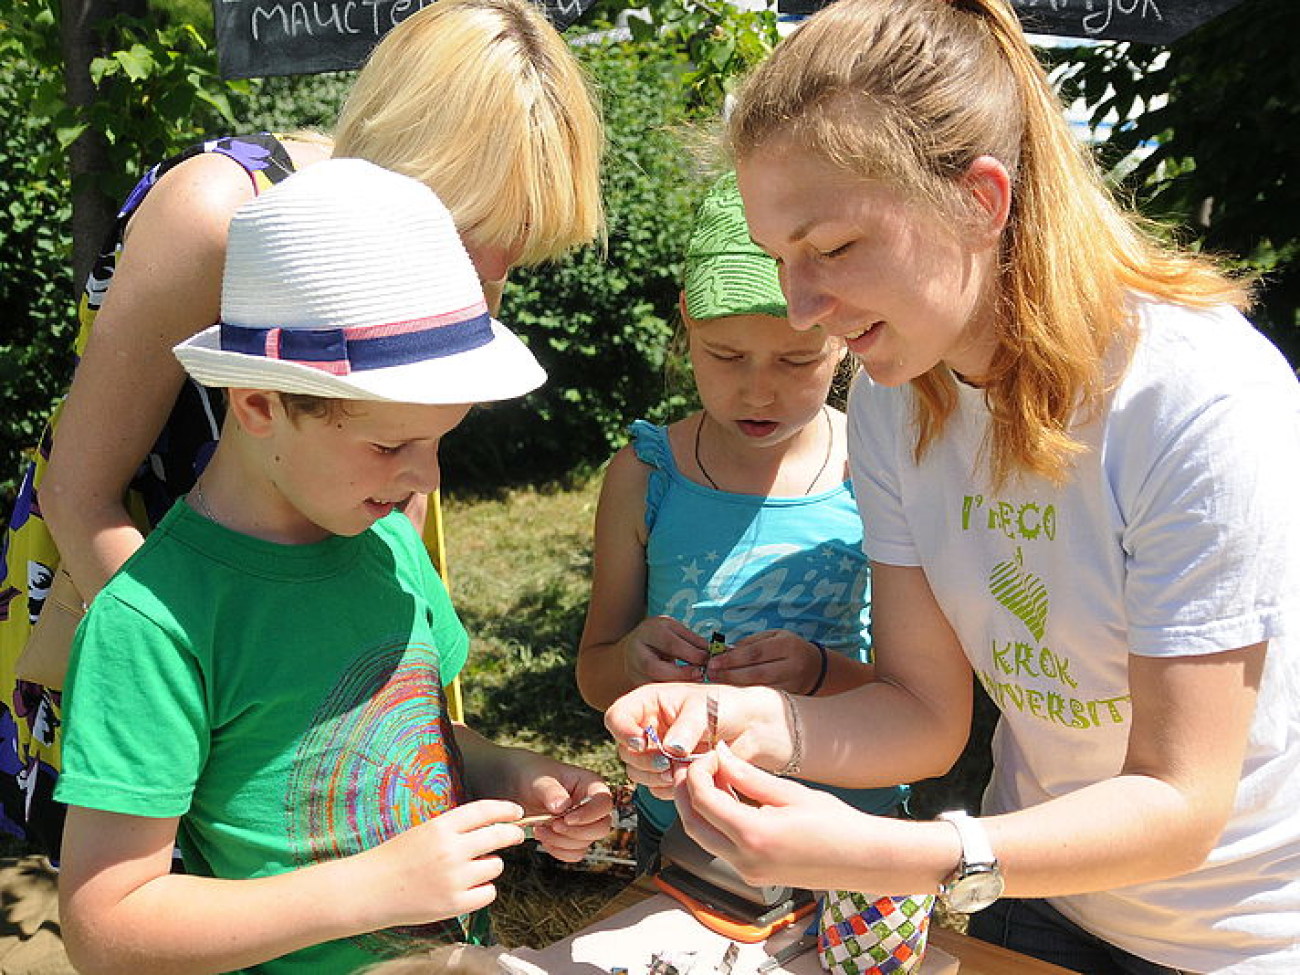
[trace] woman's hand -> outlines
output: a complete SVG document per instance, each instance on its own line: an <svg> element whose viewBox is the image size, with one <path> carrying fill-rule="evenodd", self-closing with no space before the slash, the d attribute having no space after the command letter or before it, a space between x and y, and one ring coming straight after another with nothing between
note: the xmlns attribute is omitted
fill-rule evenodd
<svg viewBox="0 0 1300 975"><path fill-rule="evenodd" d="M646 685L620 698L606 712L605 725L614 738L631 781L644 785L660 798L673 799L674 781L683 763L672 759L705 752L717 741L727 742L738 754L777 769L784 766L791 756L793 747L784 705L778 692L765 688L739 688L715 685L666 683ZM714 702L714 720L710 721L710 696ZM653 733L663 748L657 747L649 733Z"/></svg>
<svg viewBox="0 0 1300 975"><path fill-rule="evenodd" d="M923 823L864 814L829 794L771 774L737 758L723 743L712 754L693 764L679 777L675 801L685 829L703 848L731 863L747 884L795 886L811 889L842 889L899 895L933 892L960 858L960 845L951 826L938 822Z"/></svg>
<svg viewBox="0 0 1300 975"><path fill-rule="evenodd" d="M675 799L684 828L702 847L733 865L745 881L753 885L784 885L818 889L841 887L865 889L855 885L859 879L846 873L845 845L866 842L853 839L859 825L870 825L871 819L831 795L766 772L736 757L724 742L715 751L690 765L678 778Z"/></svg>

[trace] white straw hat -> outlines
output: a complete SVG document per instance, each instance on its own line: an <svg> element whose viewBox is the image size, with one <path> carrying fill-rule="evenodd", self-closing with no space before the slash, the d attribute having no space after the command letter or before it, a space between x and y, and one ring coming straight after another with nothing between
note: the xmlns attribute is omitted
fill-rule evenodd
<svg viewBox="0 0 1300 975"><path fill-rule="evenodd" d="M231 221L222 292L222 321L174 347L175 354L192 377L207 386L265 389L327 397L423 404L460 404L501 400L526 394L545 381L545 372L522 341L488 314L480 282L444 204L422 183L358 159L333 159L309 166L240 208Z"/></svg>

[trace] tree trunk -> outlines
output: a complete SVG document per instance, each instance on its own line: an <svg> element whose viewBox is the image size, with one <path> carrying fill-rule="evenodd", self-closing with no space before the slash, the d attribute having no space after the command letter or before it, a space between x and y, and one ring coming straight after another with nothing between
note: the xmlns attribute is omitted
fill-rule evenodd
<svg viewBox="0 0 1300 975"><path fill-rule="evenodd" d="M71 145L69 158L71 181L74 290L82 287L115 215L117 201L111 199L101 190L99 177L107 171L107 145L101 134L87 130ZM147 9L141 0L61 0L61 44L64 61L65 86L69 103L77 108L91 105L98 95L88 72L92 59L105 53L106 46L96 30L96 25L120 12L142 17Z"/></svg>

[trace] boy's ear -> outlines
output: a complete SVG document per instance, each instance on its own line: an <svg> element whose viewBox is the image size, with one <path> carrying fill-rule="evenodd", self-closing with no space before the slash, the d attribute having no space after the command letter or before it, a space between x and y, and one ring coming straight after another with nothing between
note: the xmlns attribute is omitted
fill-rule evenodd
<svg viewBox="0 0 1300 975"><path fill-rule="evenodd" d="M990 155L976 157L961 179L972 195L976 204L976 217L974 231L977 239L988 244L994 244L1008 222L1012 198L1012 188L1010 175L1002 162Z"/></svg>
<svg viewBox="0 0 1300 975"><path fill-rule="evenodd" d="M227 409L246 433L255 437L265 437L270 435L276 411L283 412L283 406L276 392L268 390L232 388L227 390Z"/></svg>

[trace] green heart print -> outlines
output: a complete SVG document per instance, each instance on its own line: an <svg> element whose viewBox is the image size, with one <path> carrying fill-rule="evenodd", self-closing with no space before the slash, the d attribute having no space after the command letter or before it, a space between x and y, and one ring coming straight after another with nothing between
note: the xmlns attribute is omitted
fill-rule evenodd
<svg viewBox="0 0 1300 975"><path fill-rule="evenodd" d="M1014 558L997 563L990 574L989 581L990 590L998 602L1013 613L1040 642L1043 638L1049 605L1047 589L1040 577L1024 569L1022 548L1018 546Z"/></svg>

